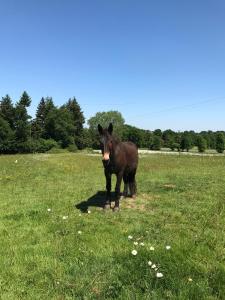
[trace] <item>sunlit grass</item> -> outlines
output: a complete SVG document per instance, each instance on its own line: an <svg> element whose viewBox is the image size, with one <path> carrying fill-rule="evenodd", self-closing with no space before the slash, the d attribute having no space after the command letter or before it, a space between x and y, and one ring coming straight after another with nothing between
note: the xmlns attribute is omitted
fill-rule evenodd
<svg viewBox="0 0 225 300"><path fill-rule="evenodd" d="M136 200L127 199L122 201L120 213L104 213L99 206L105 187L105 182L100 156L69 154L53 154L0 156L0 232L1 236L0 257L0 299L224 299L225 291L225 163L224 157L180 157L157 155L145 156L141 158L137 175L138 189L138 196ZM86 202L90 213L83 213L78 207Z"/></svg>

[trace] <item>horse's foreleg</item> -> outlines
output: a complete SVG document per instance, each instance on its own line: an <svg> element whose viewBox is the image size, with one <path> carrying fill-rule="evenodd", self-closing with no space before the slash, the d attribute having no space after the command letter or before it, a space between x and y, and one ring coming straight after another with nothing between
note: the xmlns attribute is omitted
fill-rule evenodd
<svg viewBox="0 0 225 300"><path fill-rule="evenodd" d="M119 209L120 192L121 183L123 176L123 172L121 172L117 174L117 178L115 192L116 199L115 200L115 204L114 211Z"/></svg>
<svg viewBox="0 0 225 300"><path fill-rule="evenodd" d="M111 204L111 174L109 172L105 171L106 183L106 200L104 208L106 209L110 208Z"/></svg>

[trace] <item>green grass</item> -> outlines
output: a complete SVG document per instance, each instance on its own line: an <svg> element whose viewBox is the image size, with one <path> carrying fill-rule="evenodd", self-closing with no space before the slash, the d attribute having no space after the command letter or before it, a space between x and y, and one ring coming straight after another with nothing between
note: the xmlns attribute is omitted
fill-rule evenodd
<svg viewBox="0 0 225 300"><path fill-rule="evenodd" d="M151 155L141 157L137 176L138 188L138 196L136 200L127 199L122 201L120 213L105 213L94 203L103 197L99 191L104 191L105 183L100 156L65 153L30 155L0 156L0 281L0 299L139 299L225 299L225 157L204 157ZM159 267L158 271L164 274L163 278L156 278L156 272L147 265L149 259ZM83 213L75 206L87 201L90 205L88 208L92 213ZM135 257L131 253L133 248L139 252ZM132 244L136 241L143 242L144 246ZM165 249L166 245L171 245L170 251ZM133 240L128 240L128 235L133 235ZM65 221L62 216L69 216ZM152 245L156 250L150 251ZM46 211L51 207L51 212Z"/></svg>

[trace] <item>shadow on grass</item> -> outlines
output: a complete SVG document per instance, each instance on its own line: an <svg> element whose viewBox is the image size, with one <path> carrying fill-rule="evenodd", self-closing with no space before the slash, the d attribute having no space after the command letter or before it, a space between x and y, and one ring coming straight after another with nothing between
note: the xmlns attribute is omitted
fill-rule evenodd
<svg viewBox="0 0 225 300"><path fill-rule="evenodd" d="M87 212L89 207L96 207L103 208L105 203L106 192L104 191L98 191L98 192L85 201L83 201L79 203L76 205L74 206L82 212ZM113 198L113 194L112 192L112 196Z"/></svg>

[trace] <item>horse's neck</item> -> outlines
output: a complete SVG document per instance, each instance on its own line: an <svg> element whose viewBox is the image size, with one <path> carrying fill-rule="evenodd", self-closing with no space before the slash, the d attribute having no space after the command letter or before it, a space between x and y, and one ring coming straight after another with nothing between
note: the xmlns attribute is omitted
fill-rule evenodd
<svg viewBox="0 0 225 300"><path fill-rule="evenodd" d="M117 139L113 138L112 145L113 143L112 152L113 157L114 156L116 149L119 145L121 142Z"/></svg>

